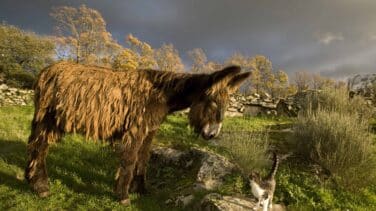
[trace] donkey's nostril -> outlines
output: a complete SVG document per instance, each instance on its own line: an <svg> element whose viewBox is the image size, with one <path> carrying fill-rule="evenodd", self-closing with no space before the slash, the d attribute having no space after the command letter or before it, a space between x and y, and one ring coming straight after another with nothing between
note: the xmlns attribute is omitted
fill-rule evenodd
<svg viewBox="0 0 376 211"><path fill-rule="evenodd" d="M215 134L210 134L209 137L210 139L215 137Z"/></svg>

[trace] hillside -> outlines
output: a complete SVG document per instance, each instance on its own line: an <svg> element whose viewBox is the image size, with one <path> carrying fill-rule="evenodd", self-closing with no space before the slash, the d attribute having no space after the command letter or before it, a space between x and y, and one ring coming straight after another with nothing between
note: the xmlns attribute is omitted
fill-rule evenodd
<svg viewBox="0 0 376 211"><path fill-rule="evenodd" d="M150 192L147 196L132 195L132 206L127 208L122 207L118 202L112 191L114 184L114 176L117 163L117 159L111 149L106 143L86 141L79 135L66 135L61 143L52 146L47 159L51 191L51 196L46 199L40 199L31 191L23 178L23 171L26 161L26 148L27 138L30 131L30 122L32 118L33 108L29 106L11 106L9 107L0 107L0 210L51 209L61 208L71 210L101 209L130 210L192 210L208 192L214 192L226 195L238 195L251 197L247 183L240 173L234 173L226 177L222 186L211 191L194 191L189 188L194 182L195 178L193 173L170 167L158 168L154 166L150 166L148 177L148 185ZM349 192L335 186L330 181L320 182L319 177L312 166L308 166L292 156L282 163L277 175L277 187L274 203L284 204L290 209L304 210L308 209L371 210L376 210L376 186L371 186L356 193ZM225 120L224 126L221 136L213 143L204 141L191 133L187 125L186 117L182 115L171 115L162 125L155 141L154 147L169 147L183 151L193 148L201 149L221 154L232 159L225 147L221 147L217 144L226 138L237 139L247 138L244 134L261 133L268 131L270 139L267 143L269 147L284 153L290 151L289 134L289 128L295 119L248 118L232 117ZM185 207L169 203L172 199L188 193L193 195L194 199Z"/></svg>

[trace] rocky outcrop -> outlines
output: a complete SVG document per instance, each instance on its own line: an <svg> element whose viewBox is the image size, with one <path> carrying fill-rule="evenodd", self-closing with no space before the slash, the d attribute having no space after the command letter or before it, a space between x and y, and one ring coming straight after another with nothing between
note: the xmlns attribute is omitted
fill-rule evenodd
<svg viewBox="0 0 376 211"><path fill-rule="evenodd" d="M13 105L27 105L32 103L32 101L34 93L32 90L25 90L14 88L9 87L5 84L0 84L0 106Z"/></svg>
<svg viewBox="0 0 376 211"><path fill-rule="evenodd" d="M348 86L350 94L350 97L353 97L355 95L360 95L362 96L368 101L372 104L376 106L376 74L366 74L364 75L357 75L353 77L348 79Z"/></svg>
<svg viewBox="0 0 376 211"><path fill-rule="evenodd" d="M222 156L202 149L194 148L189 149L185 151L182 151L170 148L162 147L157 147L152 150L151 158L151 162L153 165L164 166L172 166L176 168L182 169L186 169L188 171L196 171L196 181L194 185L194 189L212 190L220 186L224 182L224 177L228 175L237 170L235 165L226 158Z"/></svg>

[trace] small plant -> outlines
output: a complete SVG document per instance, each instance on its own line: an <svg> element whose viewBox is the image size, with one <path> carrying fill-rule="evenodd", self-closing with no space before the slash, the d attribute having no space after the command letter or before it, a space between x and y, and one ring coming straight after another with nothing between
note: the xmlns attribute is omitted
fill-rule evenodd
<svg viewBox="0 0 376 211"><path fill-rule="evenodd" d="M235 134L223 134L222 138L219 143L219 145L225 148L229 152L231 156L243 171L246 175L247 174L256 169L258 170L265 166L269 161L267 155L267 151L269 146L268 137L267 133L252 133L238 132Z"/></svg>

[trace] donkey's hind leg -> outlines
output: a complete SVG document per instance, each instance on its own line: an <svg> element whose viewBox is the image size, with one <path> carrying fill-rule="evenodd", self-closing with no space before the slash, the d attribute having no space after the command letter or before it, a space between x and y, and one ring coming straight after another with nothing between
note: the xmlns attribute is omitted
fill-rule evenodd
<svg viewBox="0 0 376 211"><path fill-rule="evenodd" d="M56 127L54 119L53 114L47 113L44 119L40 122L36 122L35 119L33 121L31 134L29 138L27 149L28 156L28 160L27 165L25 171L25 177L29 184L32 186L33 190L37 192L40 197L47 197L49 193L48 180L48 176L46 168L46 159L48 152L49 143L57 141L61 137L61 133Z"/></svg>
<svg viewBox="0 0 376 211"><path fill-rule="evenodd" d="M150 150L152 141L157 130L154 130L149 132L147 136L143 142L138 153L138 157L136 165L132 182L130 188L130 192L142 194L146 194L147 190L145 186L146 176L147 165L150 157Z"/></svg>

